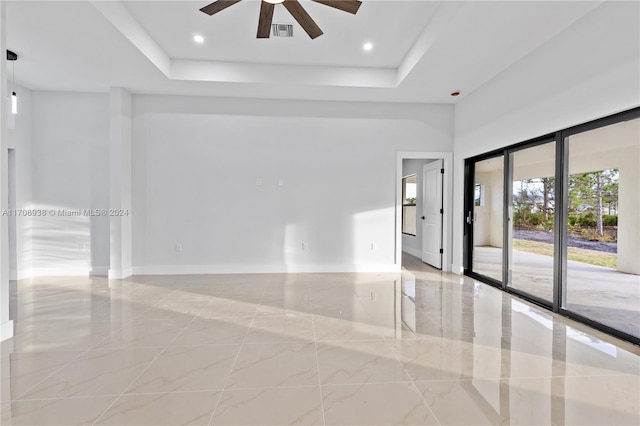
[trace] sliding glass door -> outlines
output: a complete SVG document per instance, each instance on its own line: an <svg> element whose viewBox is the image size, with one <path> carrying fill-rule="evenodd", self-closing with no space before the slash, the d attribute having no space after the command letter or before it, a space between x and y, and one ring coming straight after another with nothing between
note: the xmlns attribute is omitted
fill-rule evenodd
<svg viewBox="0 0 640 426"><path fill-rule="evenodd" d="M640 338L640 117L597 128L572 134L566 138L568 165L566 202L564 206L564 219L567 232L566 244L563 248L566 260L566 289L563 295L563 308L594 321Z"/></svg>
<svg viewBox="0 0 640 426"><path fill-rule="evenodd" d="M551 304L553 300L554 276L554 234L555 174L555 140L534 146L510 152L509 189L508 228L508 273L507 286L540 300L546 304Z"/></svg>
<svg viewBox="0 0 640 426"><path fill-rule="evenodd" d="M504 155L499 156L476 162L474 168L472 213L468 215L467 219L469 223L473 222L473 244L472 271L501 283L503 279L503 226L504 174Z"/></svg>
<svg viewBox="0 0 640 426"><path fill-rule="evenodd" d="M479 279L573 318L635 343L640 343L640 108L614 115L466 160L465 169L465 274Z"/></svg>

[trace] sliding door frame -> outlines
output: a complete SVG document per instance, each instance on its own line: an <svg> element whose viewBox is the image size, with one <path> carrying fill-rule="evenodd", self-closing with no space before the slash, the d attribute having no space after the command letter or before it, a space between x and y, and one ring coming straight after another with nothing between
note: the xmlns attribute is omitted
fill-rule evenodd
<svg viewBox="0 0 640 426"><path fill-rule="evenodd" d="M464 264L464 274L557 313L619 338L640 345L640 338L629 334L569 310L566 306L567 270L567 245L568 241L567 226L568 219L569 157L569 137L578 134L621 122L640 118L640 106L632 109L561 130L465 159L464 180L464 238L463 242ZM552 300L548 301L509 286L512 241L510 229L513 190L512 186L513 168L512 153L555 141L555 178L554 233L553 292ZM477 162L500 156L504 156L503 185L503 224L502 282L473 271L474 240L473 242L475 166Z"/></svg>
<svg viewBox="0 0 640 426"><path fill-rule="evenodd" d="M521 290L509 285L511 278L513 234L512 218L513 214L513 174L514 170L513 154L517 152L555 142L557 151L557 142L555 133L537 138L526 143L506 148L504 159L505 163L504 168L505 172L503 194L504 192L503 219L503 248L504 246L503 255L503 288L510 293L520 296L548 309L553 309L553 304L554 300L546 300L542 298ZM554 273L552 286L555 290L557 284L555 275ZM557 228L557 223L554 215L554 228ZM555 257L554 258L554 271L556 270ZM556 236L556 229L554 229L554 240ZM554 166L554 173L558 169ZM559 182L556 178L555 185Z"/></svg>
<svg viewBox="0 0 640 426"><path fill-rule="evenodd" d="M562 210L556 215L556 219L562 221L562 227L564 235L560 249L562 262L561 269L556 272L561 280L561 288L558 295L560 299L556 309L554 311L575 320L614 336L631 342L640 346L640 338L629 334L570 310L566 308L567 268L567 243L566 226L568 219L568 187L569 175L568 171L569 161L569 144L571 136L622 122L636 119L640 119L640 106L632 109L568 128L558 132L562 146L563 156L563 161L566 167L563 167Z"/></svg>
<svg viewBox="0 0 640 426"><path fill-rule="evenodd" d="M484 282L498 288L503 289L504 277L504 249L503 252L503 278L502 282L491 277L486 276L473 271L473 249L474 245L473 226L475 221L474 210L475 163L504 155L504 149L496 150L465 160L465 185L464 210L465 214L464 219L463 245L464 257L463 270L466 275Z"/></svg>

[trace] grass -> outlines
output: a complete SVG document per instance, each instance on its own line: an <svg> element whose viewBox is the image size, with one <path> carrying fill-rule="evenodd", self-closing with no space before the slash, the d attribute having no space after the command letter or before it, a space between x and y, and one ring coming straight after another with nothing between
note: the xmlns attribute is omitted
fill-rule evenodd
<svg viewBox="0 0 640 426"><path fill-rule="evenodd" d="M581 249L580 248L568 247L568 259L574 261L615 269L617 268L617 255L593 250ZM554 248L552 244L526 240L514 239L512 248L528 252L552 257L554 254L553 250Z"/></svg>

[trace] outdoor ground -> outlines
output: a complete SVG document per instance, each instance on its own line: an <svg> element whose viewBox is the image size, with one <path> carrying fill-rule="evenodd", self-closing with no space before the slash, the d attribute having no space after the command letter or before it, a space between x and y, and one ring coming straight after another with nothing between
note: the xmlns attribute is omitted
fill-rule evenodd
<svg viewBox="0 0 640 426"><path fill-rule="evenodd" d="M609 253L617 253L617 243L613 242L608 242L590 241L573 237L568 237L568 246L583 249L599 251ZM514 239L534 241L552 244L554 236L553 232L531 230L514 230L513 235Z"/></svg>

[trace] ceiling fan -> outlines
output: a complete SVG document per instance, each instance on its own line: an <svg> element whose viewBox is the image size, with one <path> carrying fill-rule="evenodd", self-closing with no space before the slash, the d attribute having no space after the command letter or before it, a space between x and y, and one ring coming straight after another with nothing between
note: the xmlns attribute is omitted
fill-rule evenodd
<svg viewBox="0 0 640 426"><path fill-rule="evenodd" d="M313 40L324 33L322 31L297 0L262 0L258 24L257 38L269 38L270 36L273 14L275 5L281 3ZM356 14L361 4L360 0L311 0L352 14ZM237 3L242 0L217 0L199 10L211 16Z"/></svg>

